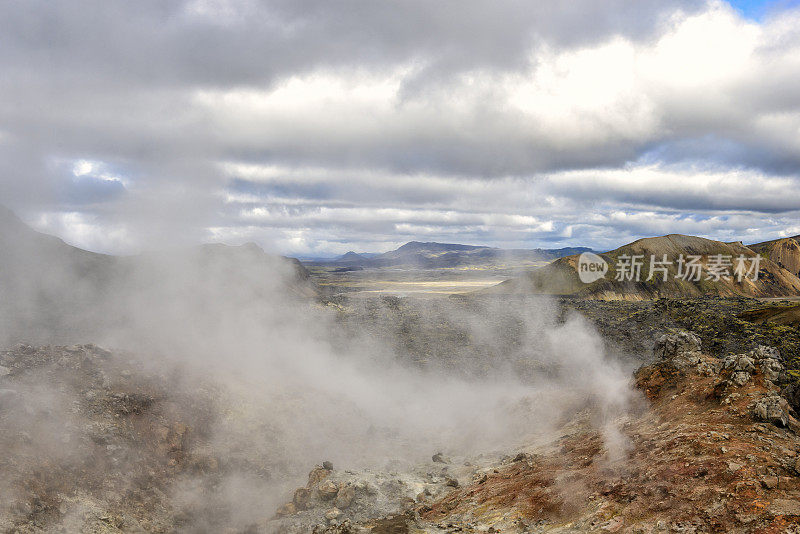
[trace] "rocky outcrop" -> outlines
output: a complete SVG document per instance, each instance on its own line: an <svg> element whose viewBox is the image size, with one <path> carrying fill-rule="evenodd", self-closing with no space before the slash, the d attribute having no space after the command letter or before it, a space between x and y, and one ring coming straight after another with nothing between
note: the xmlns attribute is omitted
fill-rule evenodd
<svg viewBox="0 0 800 534"><path fill-rule="evenodd" d="M681 331L680 332L662 335L655 343L654 352L654 356L661 360L668 361L677 368L683 370L698 364L700 360L701 348L701 340L697 335L691 332Z"/></svg>
<svg viewBox="0 0 800 534"><path fill-rule="evenodd" d="M464 458L445 458L443 454L437 453L430 462L417 465L404 472L385 472L368 470L352 471L336 471L330 463L315 467L309 474L307 486L295 490L292 501L281 506L267 525L268 532L306 533L311 532L331 534L368 532L391 534L406 531L396 529L410 519L405 513L444 497L471 482L486 477L486 471L475 463ZM512 462L511 457L504 457L501 461Z"/></svg>
<svg viewBox="0 0 800 534"><path fill-rule="evenodd" d="M780 427L787 427L791 419L790 410L788 403L784 398L778 395L770 395L761 398L751 405L751 412L754 418L761 421L773 424Z"/></svg>
<svg viewBox="0 0 800 534"><path fill-rule="evenodd" d="M750 415L757 420L781 427L796 428L797 424L790 402L780 394L780 386L787 382L787 373L779 352L775 348L761 345L747 353L731 354L720 360L702 354L700 338L691 332L682 331L663 335L655 342L654 354L658 359L655 364L641 368L637 373L637 384L652 398L656 397L664 387L674 387L683 375L695 373L701 376L712 377L714 381L713 394L724 405L733 405L745 395L757 398L747 406ZM750 386L756 388L743 392L743 388ZM785 388L783 393L795 391L790 388Z"/></svg>
<svg viewBox="0 0 800 534"><path fill-rule="evenodd" d="M664 387L673 387L679 377L691 371L708 366L706 359L702 358L700 338L692 332L680 331L661 335L655 342L653 352L656 361L651 365L644 366L637 370L634 376L638 388L644 391L649 398L657 397ZM713 372L713 368L709 370L703 372Z"/></svg>
<svg viewBox="0 0 800 534"><path fill-rule="evenodd" d="M786 380L786 371L778 351L772 347L760 346L747 353L726 356L722 362L722 379L720 383L721 389L726 389L742 387L756 377L762 379L764 387L771 388Z"/></svg>

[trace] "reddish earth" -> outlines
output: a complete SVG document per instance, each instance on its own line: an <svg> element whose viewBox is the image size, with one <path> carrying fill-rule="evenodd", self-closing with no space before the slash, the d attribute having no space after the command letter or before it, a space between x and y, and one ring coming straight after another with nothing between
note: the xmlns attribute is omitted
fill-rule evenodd
<svg viewBox="0 0 800 534"><path fill-rule="evenodd" d="M750 382L733 390L722 388L719 383L726 377L711 373L706 377L693 368L685 373L664 361L638 370L635 383L651 403L647 411L625 425L624 432L631 446L626 461L610 462L597 432L576 429L560 438L554 447L541 455L526 456L467 486L458 488L439 501L417 508L423 519L445 527L447 531L470 530L461 526L475 523L494 524L496 531L523 531L535 524L540 530L634 532L800 532L800 480L798 476L800 441L792 429L798 426L792 418L787 429L754 420L747 405L768 393L771 386L757 371ZM713 357L699 356L703 363L714 365Z"/></svg>

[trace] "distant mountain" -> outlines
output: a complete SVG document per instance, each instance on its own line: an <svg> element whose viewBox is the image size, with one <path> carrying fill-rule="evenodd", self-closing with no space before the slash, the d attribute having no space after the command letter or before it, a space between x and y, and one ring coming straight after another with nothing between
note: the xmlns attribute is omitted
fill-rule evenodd
<svg viewBox="0 0 800 534"><path fill-rule="evenodd" d="M504 249L482 246L411 241L394 250L380 254L369 254L349 252L331 261L317 261L312 263L319 265L331 265L368 268L395 267L421 268L425 269L496 265L508 263L535 262L549 261L570 254L577 254L591 250L583 247L552 249Z"/></svg>
<svg viewBox="0 0 800 534"><path fill-rule="evenodd" d="M19 340L47 343L53 341L75 342L98 338L135 321L153 321L152 328L158 328L159 317L169 314L188 324L202 325L206 321L223 320L237 310L249 310L262 299L269 300L280 294L294 297L314 297L316 293L308 272L297 260L269 255L254 244L235 247L218 244L132 256L114 256L95 253L70 246L58 238L37 232L28 227L8 209L0 207L0 346Z"/></svg>
<svg viewBox="0 0 800 534"><path fill-rule="evenodd" d="M369 259L365 256L361 255L352 251L349 251L343 255L336 258L332 262L339 264L348 264L359 265Z"/></svg>
<svg viewBox="0 0 800 534"><path fill-rule="evenodd" d="M777 264L791 272L797 276L800 276L800 236L793 236L795 237L786 238L750 245L748 248L768 258Z"/></svg>
<svg viewBox="0 0 800 534"><path fill-rule="evenodd" d="M585 298L638 300L660 297L687 297L705 295L732 296L737 295L757 297L786 296L800 296L800 278L768 258L761 258L758 280L753 282L747 275L740 282L733 277L716 281L708 279L709 267L716 256L731 258L745 257L748 267L757 253L740 243L727 243L696 237L673 234L661 237L641 239L612 251L598 255L608 264L608 271L604 277L590 283L584 283L579 276L579 255L565 256L543 267L533 270L518 278L508 280L483 292L490 293L536 293L566 295ZM700 256L701 275L699 280L678 278L678 259L682 256ZM617 280L618 267L623 268L620 262L635 255L642 257L641 275L638 281L622 276ZM663 260L665 254L670 264L663 266L667 272L655 270L650 281L650 257L655 256L657 260ZM733 273L733 266L727 269Z"/></svg>

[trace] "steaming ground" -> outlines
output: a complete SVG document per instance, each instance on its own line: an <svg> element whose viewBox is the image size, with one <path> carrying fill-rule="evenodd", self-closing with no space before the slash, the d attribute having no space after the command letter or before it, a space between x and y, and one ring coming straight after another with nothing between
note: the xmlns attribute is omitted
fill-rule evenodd
<svg viewBox="0 0 800 534"><path fill-rule="evenodd" d="M545 298L319 299L308 295L309 283L290 263L249 248L192 251L164 262L160 256L126 260L126 276L105 278L114 292L81 292L66 316L64 306L34 315L48 300L31 291L25 316L12 323L36 334L29 342L0 353L0 532L262 532L340 534L370 531L374 534L485 532L492 528L539 532L623 531L634 524L644 532L685 531L791 532L800 522L800 450L797 393L788 379L792 361L770 347L750 347L774 330L788 347L796 347L796 336L782 326L743 326L731 316L750 303L721 299L637 303L557 302ZM636 389L629 383L638 348L658 337L659 359L635 372ZM701 336L685 333L660 337L662 331L690 320ZM586 320L568 309L579 308L607 334L603 339ZM83 338L96 339L111 351L93 345L62 345ZM629 355L610 348L609 336L635 352ZM7 324L2 332L11 344L21 340ZM52 299L58 284L44 284L44 294Z"/></svg>
<svg viewBox="0 0 800 534"><path fill-rule="evenodd" d="M245 524L264 520L264 510L275 510L291 496L291 489L300 485L310 467L326 459L347 469L408 469L439 451L455 456L505 451L519 445L545 441L564 421L589 405L596 411L595 426L604 431L613 456L625 454L615 426L631 406L633 395L628 386L630 371L605 355L601 339L577 316L559 324L551 302L533 299L524 314L496 306L467 308L445 301L416 308L417 320L428 327L399 336L385 323L391 316L391 301L379 300L368 303L374 322L364 321L361 311L339 312L313 307L282 307L280 318L265 326L266 335L260 345L242 345L241 340L252 333L239 331L239 337L212 351L221 357L202 364L184 360L181 364L221 391L216 407L222 414L211 430L214 449L223 457L261 458L269 477L264 482L247 472L233 474L222 487L235 489L214 497L226 500ZM424 347L435 347L428 360L419 361L417 347L403 348L409 340ZM204 493L190 496L203 501Z"/></svg>
<svg viewBox="0 0 800 534"><path fill-rule="evenodd" d="M105 256L75 249L54 238L31 231L10 214L3 213L0 247L7 258L0 273L0 340L6 346L25 343L3 354L0 406L8 472L0 499L7 504L6 527L76 530L83 509L120 508L106 494L137 489L143 509L166 524L191 532L264 523L317 463L326 460L348 469L409 470L439 451L455 456L476 455L544 441L573 414L591 407L592 425L604 434L610 457L623 457L625 444L618 431L619 420L637 403L629 385L630 367L609 352L593 328L577 315L564 317L556 303L536 297L515 302L376 298L321 300L308 274L297 262L269 255L253 245L232 248L220 245L126 257ZM59 472L58 483L47 478Z"/></svg>
<svg viewBox="0 0 800 534"><path fill-rule="evenodd" d="M628 383L631 371L606 352L601 338L578 315L561 322L553 302L532 298L522 307L508 308L501 303L471 304L443 299L423 302L399 312L393 299L363 299L351 308L317 303L290 290L294 275L284 262L274 262L269 283L263 281L263 272L244 273L259 284L259 293L226 276L227 263L213 256L203 264L194 253L180 259L148 258L130 269L125 278L111 280L109 298L98 298L93 288L78 296L66 318L27 316L28 325L45 325L24 341L31 343L97 342L114 351L87 375L72 376L73 388L61 383L69 375L58 365L77 366L63 349L48 349L54 354L32 363L12 351L5 356L10 375L0 379L28 409L23 418L3 415L4 435L23 436L23 443L8 443L15 464L17 477L10 487L2 487L4 503L23 502L27 476L43 468L35 459L42 458L57 465L92 461L96 443L87 449L85 429L98 409L87 398L112 399L139 391L128 382L142 380L151 391L141 413L156 407L168 442L176 424L191 428L192 441L181 443L181 453L196 458L201 450L225 467L212 473L178 469L160 482L166 506L190 511L183 521L185 531L214 531L224 525L240 528L264 522L304 479L310 467L326 459L346 469L410 469L440 450L451 456L486 453L546 440L555 428L589 405L613 455L625 454L616 426L635 400ZM110 444L127 451L119 461L134 471L148 462L147 440L132 439ZM61 500L42 525L72 529L80 517L67 499ZM76 475L66 494L89 482ZM115 479L111 471L94 473L95 480ZM39 410L47 414L48 425L38 424ZM68 320L71 328L45 329ZM113 417L127 419L130 414L109 410ZM210 517L203 510L225 511Z"/></svg>

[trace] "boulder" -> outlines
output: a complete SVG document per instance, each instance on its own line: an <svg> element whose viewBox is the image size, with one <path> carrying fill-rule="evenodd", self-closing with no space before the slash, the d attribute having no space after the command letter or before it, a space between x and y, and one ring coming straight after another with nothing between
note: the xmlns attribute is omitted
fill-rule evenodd
<svg viewBox="0 0 800 534"><path fill-rule="evenodd" d="M432 461L436 463L448 463L448 461L445 457L441 452L438 452L432 456Z"/></svg>
<svg viewBox="0 0 800 534"><path fill-rule="evenodd" d="M751 377L750 373L742 371L736 371L731 374L729 381L730 384L735 386L740 387L747 383Z"/></svg>
<svg viewBox="0 0 800 534"><path fill-rule="evenodd" d="M754 360L747 354L740 354L736 355L728 355L723 361L723 369L729 369L735 372L752 373L756 369Z"/></svg>
<svg viewBox="0 0 800 534"><path fill-rule="evenodd" d="M748 354L754 360L761 371L765 381L773 382L777 382L782 379L785 372L785 368L782 362L779 351L773 347L761 345Z"/></svg>
<svg viewBox="0 0 800 534"><path fill-rule="evenodd" d="M355 489L350 485L345 485L340 487L336 495L335 506L340 509L345 509L349 508L352 504L355 498Z"/></svg>
<svg viewBox="0 0 800 534"><path fill-rule="evenodd" d="M320 499L327 501L334 499L337 495L339 490L339 486L334 482L330 480L325 480L320 483L317 489Z"/></svg>
<svg viewBox="0 0 800 534"><path fill-rule="evenodd" d="M654 350L654 354L657 358L670 361L679 369L684 369L698 364L701 348L701 340L697 335L691 332L682 331L677 333L665 334L658 338L655 344Z"/></svg>
<svg viewBox="0 0 800 534"><path fill-rule="evenodd" d="M329 476L330 472L329 470L324 469L324 467L315 467L309 474L308 478L307 487L312 488L317 486Z"/></svg>
<svg viewBox="0 0 800 534"><path fill-rule="evenodd" d="M304 510L308 508L309 501L311 492L306 488L297 488L294 493L292 502L297 510Z"/></svg>
<svg viewBox="0 0 800 534"><path fill-rule="evenodd" d="M787 401L778 395L772 395L763 397L752 405L751 412L756 419L782 427L788 426L789 420L789 407Z"/></svg>
<svg viewBox="0 0 800 534"><path fill-rule="evenodd" d="M780 359L780 355L776 349L762 345L747 353L726 356L722 364L722 369L731 373L726 384L735 387L741 387L751 380L752 376L760 372L767 385L781 380L785 373L785 369Z"/></svg>

